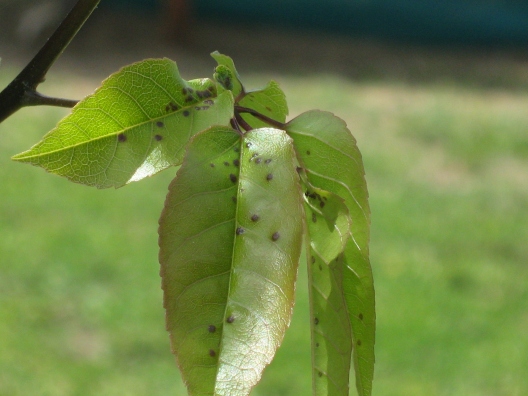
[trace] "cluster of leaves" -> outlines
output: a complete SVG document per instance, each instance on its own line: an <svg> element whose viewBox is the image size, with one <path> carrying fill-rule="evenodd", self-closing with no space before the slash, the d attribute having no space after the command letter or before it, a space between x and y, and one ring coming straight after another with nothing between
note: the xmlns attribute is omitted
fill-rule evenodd
<svg viewBox="0 0 528 396"><path fill-rule="evenodd" d="M272 81L262 90L246 91L230 57L213 52L217 65L213 79L182 80L174 62L166 59L144 61L126 67L108 78L96 92L79 103L68 116L31 149L14 157L18 161L31 163L75 182L100 188L119 187L152 175L171 166L180 167L169 189L159 228L160 261L167 329L170 333L172 347L190 395L247 395L259 380L263 370L272 359L290 322L297 270L303 243L306 249L310 294L313 382L313 395L348 395L350 366L354 364L357 389L360 395L370 395L373 375L375 318L373 281L369 261L369 205L362 160L354 138L342 120L327 112L309 111L287 122L288 107L283 91Z"/></svg>

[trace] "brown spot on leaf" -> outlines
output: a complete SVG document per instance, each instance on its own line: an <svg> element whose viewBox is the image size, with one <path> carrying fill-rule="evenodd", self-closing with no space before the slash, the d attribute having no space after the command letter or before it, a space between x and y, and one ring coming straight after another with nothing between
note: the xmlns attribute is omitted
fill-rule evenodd
<svg viewBox="0 0 528 396"><path fill-rule="evenodd" d="M358 339L356 343L359 347L360 346L362 345L362 341Z"/></svg>
<svg viewBox="0 0 528 396"><path fill-rule="evenodd" d="M163 138L161 135L157 134L154 136L154 137L156 141L161 141Z"/></svg>
<svg viewBox="0 0 528 396"><path fill-rule="evenodd" d="M231 181L231 182L236 183L237 181L237 176L233 174L230 174L229 177Z"/></svg>
<svg viewBox="0 0 528 396"><path fill-rule="evenodd" d="M273 178L273 173L272 175L271 173L267 175L266 178L267 181L271 181Z"/></svg>
<svg viewBox="0 0 528 396"><path fill-rule="evenodd" d="M216 326L214 325L210 325L208 326L208 330L210 333L214 333L216 330Z"/></svg>
<svg viewBox="0 0 528 396"><path fill-rule="evenodd" d="M363 314L361 313L359 313L358 318L361 320L363 320Z"/></svg>
<svg viewBox="0 0 528 396"><path fill-rule="evenodd" d="M214 350L210 349L209 351L209 355L212 357L215 357L216 356L216 352Z"/></svg>
<svg viewBox="0 0 528 396"><path fill-rule="evenodd" d="M239 226L236 230L236 235L240 235L244 233L245 232L244 228L240 227Z"/></svg>
<svg viewBox="0 0 528 396"><path fill-rule="evenodd" d="M175 104L172 102L170 102L170 103L166 105L165 110L167 112L171 111L175 111L179 109L179 107Z"/></svg>
<svg viewBox="0 0 528 396"><path fill-rule="evenodd" d="M234 315L230 315L226 320L226 322L231 324L232 323L236 320L235 319Z"/></svg>
<svg viewBox="0 0 528 396"><path fill-rule="evenodd" d="M191 113L187 110L185 110L184 112L183 110L183 115L184 117L188 117L190 114Z"/></svg>
<svg viewBox="0 0 528 396"><path fill-rule="evenodd" d="M233 160L233 164L235 167L239 167L240 163L239 159L235 159Z"/></svg>
<svg viewBox="0 0 528 396"><path fill-rule="evenodd" d="M126 142L127 138L126 135L122 134L124 133L119 133L117 137L119 142Z"/></svg>
<svg viewBox="0 0 528 396"><path fill-rule="evenodd" d="M271 236L272 241L276 241L280 238L280 234L279 232L275 232L272 236L272 238Z"/></svg>
<svg viewBox="0 0 528 396"><path fill-rule="evenodd" d="M256 214L253 214L251 217L251 221L256 222L260 219L260 216Z"/></svg>

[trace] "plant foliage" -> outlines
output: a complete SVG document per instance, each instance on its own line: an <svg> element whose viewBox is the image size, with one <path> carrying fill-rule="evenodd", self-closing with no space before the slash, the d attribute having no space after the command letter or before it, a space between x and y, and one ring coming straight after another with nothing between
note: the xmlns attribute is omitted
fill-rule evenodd
<svg viewBox="0 0 528 396"><path fill-rule="evenodd" d="M286 122L288 108L284 93L274 80L261 90L246 90L231 58L216 52L211 55L218 63L213 78L186 81L180 77L176 63L166 59L147 60L126 67L109 77L96 92L78 103L70 114L31 149L14 157L18 161L31 163L75 182L100 188L118 187L154 174L171 166L181 166L171 184L159 223L159 254L167 329L170 333L171 345L190 395L249 395L279 347L291 319L297 271L302 245L306 250L310 293L313 387L313 395L341 396L349 394L349 374L353 363L358 395L371 395L373 377L375 320L373 280L369 260L369 235L370 213L362 159L354 138L342 120L328 112L310 111Z"/></svg>

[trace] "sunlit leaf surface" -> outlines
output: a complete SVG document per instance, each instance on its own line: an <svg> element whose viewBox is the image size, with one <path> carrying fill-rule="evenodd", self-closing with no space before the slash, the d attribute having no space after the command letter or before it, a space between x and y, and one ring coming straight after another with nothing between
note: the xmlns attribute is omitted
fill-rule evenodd
<svg viewBox="0 0 528 396"><path fill-rule="evenodd" d="M291 140L284 131L268 128L254 130L242 136L227 127L215 127L193 137L178 175L171 184L160 222L160 262L168 329L170 333L172 346L190 395L247 395L260 378L264 368L272 359L289 324L294 297L294 287L302 239L303 204L298 175L294 165L294 154Z"/></svg>
<svg viewBox="0 0 528 396"><path fill-rule="evenodd" d="M126 67L108 78L97 91L80 102L67 117L63 120L37 144L29 150L18 155L12 159L42 167L52 173L67 177L71 181L101 188L118 187L154 174L172 165L180 165L186 144L193 135L213 125L227 125L233 113L233 100L230 92L224 92L217 96L216 84L208 79L186 81L181 78L175 63L167 59L159 59L140 62Z"/></svg>
<svg viewBox="0 0 528 396"><path fill-rule="evenodd" d="M294 143L299 160L306 173L306 177L311 185L332 193L344 199L351 219L350 237L345 247L344 253L327 266L326 270L335 275L321 278L333 283L327 289L326 293L318 293L322 297L328 295L328 303L338 299L330 297L333 288L339 288L339 271L342 271L342 287L352 332L353 358L356 374L356 386L361 396L367 396L371 394L374 366L375 310L373 281L369 258L369 247L370 212L368 204L368 195L361 156L354 139L344 122L330 113L319 111L310 111L299 116L288 123L287 132L294 139ZM325 335L330 337L326 343L339 342L339 336L334 342L333 333L326 332ZM314 322L318 323L315 327L323 325L321 317L313 317ZM336 362L332 361L332 355L328 354L328 366L332 367ZM316 269L312 280L314 288L318 288L317 283L319 279L315 277ZM338 335L346 334L344 323ZM340 307L335 306L331 311L339 313ZM318 364L316 347L314 364ZM341 395L340 390L331 394ZM324 260L320 260L320 264L323 269ZM318 294L312 293L315 301ZM318 374L313 382L318 382ZM342 350L336 347L336 351Z"/></svg>

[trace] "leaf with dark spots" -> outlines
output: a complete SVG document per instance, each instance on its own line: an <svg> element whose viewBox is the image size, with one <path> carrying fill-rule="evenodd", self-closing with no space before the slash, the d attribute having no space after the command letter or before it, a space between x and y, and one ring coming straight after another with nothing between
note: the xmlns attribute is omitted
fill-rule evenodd
<svg viewBox="0 0 528 396"><path fill-rule="evenodd" d="M323 345L328 342L342 346L339 350L328 345L325 353L317 353L314 367L325 367L332 365L335 369L326 372L333 377L321 385L323 390L327 386L335 389L336 394L347 394L349 368L343 366L338 370L335 365L346 354L351 353L356 375L356 387L360 396L371 396L374 367L375 305L372 271L369 260L369 244L370 212L362 159L354 138L344 122L330 113L319 111L310 111L295 118L286 125L286 131L293 138L299 163L305 170L304 174L309 185L328 192L340 198L346 207L350 221L350 231L342 254L321 266L319 271L312 272L312 306L332 307L326 311L333 328L324 330L324 340L315 335L315 341ZM342 211L329 210L333 207L339 208L338 202L327 195L327 200L308 202L318 218L317 222L307 221L311 243L315 243L322 249L331 245L325 239L332 238L332 234L321 227L321 222L328 229L332 223L332 213L339 215ZM355 344L361 339L361 348L351 348ZM334 245L336 250L341 250L342 241ZM324 250L331 257L336 251ZM304 199L313 199L311 193ZM315 254L319 249L310 247Z"/></svg>
<svg viewBox="0 0 528 396"><path fill-rule="evenodd" d="M189 139L197 133L214 125L227 125L233 116L233 98L231 92L224 92L213 98L208 98L216 104L208 110L199 112L194 108L202 106L202 99L188 95L196 90L203 91L215 86L215 82L209 79L185 81L180 75L175 63L167 59L150 59L125 67L105 80L99 89L79 102L68 115L38 143L29 150L17 155L12 159L42 167L51 173L63 176L74 182L101 188L116 187L151 176L169 167L180 165ZM156 137L158 128L164 128L162 141ZM151 144L154 139L160 144Z"/></svg>
<svg viewBox="0 0 528 396"><path fill-rule="evenodd" d="M233 60L228 56L218 53L220 52L214 51L211 55L219 65L215 69L214 79L225 89L229 90L233 92L233 96L236 97L241 94L245 90L240 80L240 77L235 67Z"/></svg>
<svg viewBox="0 0 528 396"><path fill-rule="evenodd" d="M302 242L302 226L303 205L299 179L296 172L292 141L285 132L270 128L253 130L242 136L229 127L214 127L194 136L188 146L182 165L170 187L160 222L159 234L161 273L167 324L173 350L190 394L247 395L259 380L266 365L270 363L290 321L294 298L295 281ZM277 178L272 184L265 182L265 169L248 163L254 149L268 156L274 154L273 171ZM234 147L240 147L238 174L231 173L235 168L221 166L212 171L210 163L233 162ZM274 242L271 237L280 230L280 240ZM237 177L237 185L233 185L230 175ZM253 218L257 207L260 218ZM223 323L218 328L210 323Z"/></svg>

